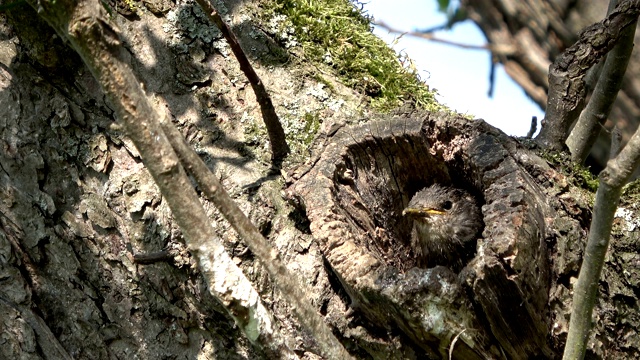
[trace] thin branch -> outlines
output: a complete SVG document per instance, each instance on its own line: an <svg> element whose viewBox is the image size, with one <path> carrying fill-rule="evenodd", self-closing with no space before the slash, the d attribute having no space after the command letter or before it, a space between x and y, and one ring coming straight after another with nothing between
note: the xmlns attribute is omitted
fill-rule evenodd
<svg viewBox="0 0 640 360"><path fill-rule="evenodd" d="M599 283L606 253L608 249L613 221L623 187L640 163L640 129L638 129L625 147L620 152L618 138L612 139L612 158L599 176L600 183L596 195L588 239L579 276L574 288L573 303L568 336L562 360L584 359L592 322L592 313L596 301ZM630 26L627 30L613 26L610 30L615 35L620 34L621 41L607 58L599 81L597 85L585 119L592 118L576 125L576 140L567 141L572 148L572 157L580 160L588 154L587 145L591 136L599 131L598 116L603 123L610 111L612 104L606 104L605 101L613 102L620 87L621 78L624 73L633 42L638 14L638 2L634 2L635 10L630 10L631 2L622 2L606 19L611 19L616 13L628 11L636 14L631 17ZM551 131L547 138L540 139L548 144L555 138ZM603 99L607 97L606 91L614 92L613 98ZM616 1L611 0L609 11ZM622 71L614 68L618 66L622 66ZM570 122L561 126L570 126ZM609 79L610 75L617 79ZM552 117L552 121L560 121ZM578 87L581 80L577 80Z"/></svg>
<svg viewBox="0 0 640 360"><path fill-rule="evenodd" d="M593 91L597 83L603 68L605 62L608 55L605 55L600 61L587 71L587 73L585 76L585 83L587 94L591 94ZM615 8L619 1L617 0L611 0L607 9L606 16L610 15Z"/></svg>
<svg viewBox="0 0 640 360"><path fill-rule="evenodd" d="M290 149L286 141L285 134L270 97L264 85L251 64L230 27L226 24L217 11L209 2L209 0L196 0L210 20L215 23L229 44L233 52L239 63L241 69L247 77L253 89L260 107L271 145L272 155L272 159L274 166L279 167L282 161L290 151Z"/></svg>
<svg viewBox="0 0 640 360"><path fill-rule="evenodd" d="M294 274L289 271L280 257L278 251L272 248L259 231L244 214L225 190L217 179L186 141L177 129L166 118L162 125L164 130L186 169L191 173L207 197L211 201L243 239L251 250L263 264L282 293L291 304L300 321L312 334L317 341L326 359L351 359L350 355L336 338L317 312L311 305L305 294L309 293L304 283Z"/></svg>
<svg viewBox="0 0 640 360"><path fill-rule="evenodd" d="M609 159L612 159L616 157L620 152L622 148L622 134L620 128L616 125L615 125L611 132L611 142Z"/></svg>
<svg viewBox="0 0 640 360"><path fill-rule="evenodd" d="M592 92L596 85L600 76L603 67L607 57L606 54L601 61L600 61L589 70L585 78L585 84L587 88L588 93ZM610 0L607 9L606 16L610 15L611 13L619 3L619 0Z"/></svg>
<svg viewBox="0 0 640 360"><path fill-rule="evenodd" d="M448 22L443 24L434 26L429 28L418 30L416 32L424 34L428 34L433 33L440 31L444 31L450 29L451 27L449 23Z"/></svg>
<svg viewBox="0 0 640 360"><path fill-rule="evenodd" d="M627 0L621 2L610 15L600 22L583 30L578 41L562 53L551 66L549 72L549 93L547 105L546 121L536 139L544 147L548 149L563 150L571 126L578 117L583 108L586 93L584 78L588 69L594 65L610 50L614 47L622 31L635 22L640 12L640 0Z"/></svg>
<svg viewBox="0 0 640 360"><path fill-rule="evenodd" d="M599 175L600 184L597 191L589 234L582 265L578 279L574 287L573 304L568 336L563 358L565 360L583 359L592 323L592 313L595 303L604 260L608 247L614 215L618 205L622 188L640 164L640 129L638 129L618 156L608 162L607 166Z"/></svg>
<svg viewBox="0 0 640 360"><path fill-rule="evenodd" d="M570 149L572 160L575 162L584 163L604 124L608 118L618 93L621 87L624 76L634 45L634 38L637 25L637 19L621 32L618 43L607 56L600 76L590 100L573 129L567 140L567 145Z"/></svg>
<svg viewBox="0 0 640 360"><path fill-rule="evenodd" d="M292 341L280 333L274 322L273 317L263 304L256 290L233 261L220 242L200 201L158 121L159 114L141 88L140 84L127 64L117 29L110 22L98 0L28 0L29 4L75 49L98 82L115 112L117 119L123 126L139 152L145 166L153 177L183 234L189 250L196 260L210 293L220 300L251 343L263 349L274 358L297 359L296 354L286 345Z"/></svg>
<svg viewBox="0 0 640 360"><path fill-rule="evenodd" d="M530 127L529 131L528 132L525 137L531 139L537 130L537 116L532 116Z"/></svg>
<svg viewBox="0 0 640 360"><path fill-rule="evenodd" d="M424 39L435 42L441 43L466 49L479 50L488 50L495 54L506 55L511 55L515 53L516 49L512 46L498 45L487 44L483 45L478 45L466 44L447 40L436 37L434 34L411 31L403 31L393 28L385 23L383 22L376 22L374 24L383 28L392 33L407 35Z"/></svg>

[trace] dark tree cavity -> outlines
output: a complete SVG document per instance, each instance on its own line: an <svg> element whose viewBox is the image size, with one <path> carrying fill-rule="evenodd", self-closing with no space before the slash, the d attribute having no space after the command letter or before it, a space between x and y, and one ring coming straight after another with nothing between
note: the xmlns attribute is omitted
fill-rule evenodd
<svg viewBox="0 0 640 360"><path fill-rule="evenodd" d="M291 189L301 197L311 223L311 229L332 269L337 275L356 308L374 323L390 328L399 328L430 356L437 359L452 350L454 359L555 357L559 347L549 335L555 317L562 317L561 311L551 312L549 290L557 289L559 274L569 267L575 271L577 264L562 253L550 259L551 244L584 234L583 225L565 215L563 194L569 194L569 189L553 186L549 179L565 180L534 153L484 122L440 114L428 114L408 118L400 117L343 129L327 141L326 149L312 168L306 169ZM409 200L419 190L434 183L449 185L467 190L480 201L486 226L477 245L477 254L460 273L454 273L447 267L419 268L410 242L411 220L401 215ZM570 236L558 237L560 229L572 228ZM552 202L548 197L559 196Z"/></svg>

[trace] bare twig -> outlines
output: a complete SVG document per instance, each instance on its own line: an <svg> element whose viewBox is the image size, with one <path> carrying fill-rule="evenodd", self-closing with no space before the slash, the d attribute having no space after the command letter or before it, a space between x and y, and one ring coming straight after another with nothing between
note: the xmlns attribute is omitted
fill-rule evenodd
<svg viewBox="0 0 640 360"><path fill-rule="evenodd" d="M634 37L637 23L637 19L620 33L620 38L617 44L607 56L599 80L596 85L588 104L582 113L567 140L567 145L570 149L572 160L583 164L589 154L593 145L600 134L600 130L608 118L618 93L622 85L622 81L634 46Z"/></svg>
<svg viewBox="0 0 640 360"><path fill-rule="evenodd" d="M614 215L617 208L622 188L640 163L640 129L635 132L629 142L615 158L609 161L606 167L599 175L600 184L596 196L587 244L579 276L574 288L573 304L568 336L563 359L568 360L580 359L584 357L591 327L592 318L592 311L595 304L598 287L605 256L607 252Z"/></svg>
<svg viewBox="0 0 640 360"><path fill-rule="evenodd" d="M167 250L163 250L154 252L146 253L139 253L134 255L133 258L134 263L144 265L153 264L159 262L167 262L173 260L175 254Z"/></svg>
<svg viewBox="0 0 640 360"><path fill-rule="evenodd" d="M217 11L209 2L209 0L196 0L210 20L216 24L229 44L239 63L241 69L247 77L253 89L260 107L271 145L272 155L272 160L275 166L279 167L282 161L290 151L288 144L287 145L285 134L270 97L264 85L251 64L230 27L226 24Z"/></svg>
<svg viewBox="0 0 640 360"><path fill-rule="evenodd" d="M492 99L494 92L495 88L496 76L496 69L497 65L496 63L494 54L491 54L489 73L489 88L487 92L487 96Z"/></svg>
<svg viewBox="0 0 640 360"><path fill-rule="evenodd" d="M123 126L139 152L144 164L153 177L184 235L189 250L198 262L199 268L211 294L218 298L228 311L250 342L262 348L272 357L294 359L298 357L286 344L293 340L284 337L274 325L273 317L262 303L256 290L233 261L220 242L200 201L158 121L159 115L141 88L140 84L128 66L117 30L106 15L104 9L97 0L28 0L29 4L75 49L98 82L115 112L117 119Z"/></svg>
<svg viewBox="0 0 640 360"><path fill-rule="evenodd" d="M530 137L531 139L537 130L537 116L532 116L530 128L528 132L525 137L530 139Z"/></svg>
<svg viewBox="0 0 640 360"><path fill-rule="evenodd" d="M627 0L621 2L610 15L602 21L587 28L582 32L578 41L559 56L551 66L549 73L549 93L547 105L546 121L539 134L536 138L545 148L559 150L563 150L572 124L578 117L583 108L586 93L584 78L588 69L598 62L616 43L621 33L625 28L634 24L640 12L640 0Z"/></svg>
<svg viewBox="0 0 640 360"><path fill-rule="evenodd" d="M272 248L258 230L244 214L224 189L218 180L194 151L175 127L166 118L162 125L164 130L185 167L193 176L209 200L211 200L225 218L245 241L251 250L263 264L278 287L286 298L290 301L299 321L309 329L318 343L324 356L329 359L351 359L349 354L335 337L319 315L311 305L306 296L306 285L294 274L289 271L276 250Z"/></svg>
<svg viewBox="0 0 640 360"><path fill-rule="evenodd" d="M393 28L382 21L374 23L392 33L407 35L417 37L444 44L458 47L466 49L481 50L488 50L495 54L506 55L512 55L516 50L513 46L497 46L492 44L478 45L474 45L461 43L447 40L436 37L435 34L412 31L403 31Z"/></svg>

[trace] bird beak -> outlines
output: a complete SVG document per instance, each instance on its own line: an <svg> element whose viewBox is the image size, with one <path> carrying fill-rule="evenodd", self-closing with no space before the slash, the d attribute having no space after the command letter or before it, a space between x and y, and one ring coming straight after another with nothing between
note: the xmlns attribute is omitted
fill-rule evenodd
<svg viewBox="0 0 640 360"><path fill-rule="evenodd" d="M433 209L425 208L407 208L403 210L402 215L405 216L409 215L410 216L425 216L438 215L442 215L446 213L443 211Z"/></svg>

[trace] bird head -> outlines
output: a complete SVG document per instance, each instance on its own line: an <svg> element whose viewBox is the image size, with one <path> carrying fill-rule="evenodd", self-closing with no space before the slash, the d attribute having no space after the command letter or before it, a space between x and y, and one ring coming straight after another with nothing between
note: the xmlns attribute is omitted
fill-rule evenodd
<svg viewBox="0 0 640 360"><path fill-rule="evenodd" d="M402 212L403 216L411 217L418 227L420 238L437 240L450 239L464 241L476 236L482 225L482 216L474 198L464 190L435 184L417 192L410 201L408 205Z"/></svg>
<svg viewBox="0 0 640 360"><path fill-rule="evenodd" d="M462 192L457 189L443 186L438 184L435 184L416 193L402 213L403 216L409 216L416 219L422 218L439 217L449 217L459 211L459 207L462 196Z"/></svg>
<svg viewBox="0 0 640 360"><path fill-rule="evenodd" d="M413 219L412 242L417 252L419 265L426 266L441 265L459 267L468 254L469 247L473 245L482 227L482 215L474 198L464 190L435 184L417 192L410 201L407 207L403 210L402 214Z"/></svg>

